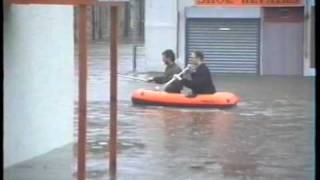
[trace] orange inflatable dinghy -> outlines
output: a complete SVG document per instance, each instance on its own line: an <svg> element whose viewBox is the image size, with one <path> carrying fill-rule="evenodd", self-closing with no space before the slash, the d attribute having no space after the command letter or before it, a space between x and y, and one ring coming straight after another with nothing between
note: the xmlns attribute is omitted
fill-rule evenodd
<svg viewBox="0 0 320 180"><path fill-rule="evenodd" d="M188 107L215 107L220 108L236 106L240 99L235 95L231 93L227 92L217 92L213 94L202 94L195 97L187 97L183 94L173 93L169 93L161 91L157 91L138 89L134 91L132 97L132 101L134 104L155 105L165 106Z"/></svg>

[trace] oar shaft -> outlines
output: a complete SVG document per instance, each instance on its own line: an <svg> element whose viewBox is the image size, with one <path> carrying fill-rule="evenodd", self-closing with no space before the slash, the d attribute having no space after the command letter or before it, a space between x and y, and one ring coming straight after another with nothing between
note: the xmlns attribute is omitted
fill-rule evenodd
<svg viewBox="0 0 320 180"><path fill-rule="evenodd" d="M190 67L190 65L189 65L178 74L176 75L180 76L184 74ZM164 85L163 89L164 89L174 81L175 81L175 78L174 77Z"/></svg>
<svg viewBox="0 0 320 180"><path fill-rule="evenodd" d="M122 77L130 79L142 81L147 82L147 80L145 79L136 77L124 75L118 74L121 78Z"/></svg>

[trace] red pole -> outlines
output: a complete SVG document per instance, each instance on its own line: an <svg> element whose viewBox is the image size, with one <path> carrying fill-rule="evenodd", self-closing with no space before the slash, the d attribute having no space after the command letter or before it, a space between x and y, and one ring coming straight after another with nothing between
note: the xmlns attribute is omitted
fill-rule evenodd
<svg viewBox="0 0 320 180"><path fill-rule="evenodd" d="M87 111L87 57L87 5L80 5L79 21L79 103L78 135L78 180L85 180L86 174L86 133Z"/></svg>
<svg viewBox="0 0 320 180"><path fill-rule="evenodd" d="M111 6L111 34L110 54L111 58L110 63L111 74L110 79L111 83L110 108L110 143L109 149L110 155L109 164L111 178L116 176L117 144L117 48L118 44L117 39L117 19L118 7L116 6Z"/></svg>

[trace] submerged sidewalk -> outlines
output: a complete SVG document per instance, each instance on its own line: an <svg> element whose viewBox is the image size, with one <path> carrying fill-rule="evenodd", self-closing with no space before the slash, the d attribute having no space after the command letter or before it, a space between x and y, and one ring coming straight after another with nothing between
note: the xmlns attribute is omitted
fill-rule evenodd
<svg viewBox="0 0 320 180"><path fill-rule="evenodd" d="M8 168L4 170L4 179L7 180L73 180L72 174L73 168L75 164L73 148L73 144L70 144L63 147L56 149L45 154L27 161L18 164Z"/></svg>

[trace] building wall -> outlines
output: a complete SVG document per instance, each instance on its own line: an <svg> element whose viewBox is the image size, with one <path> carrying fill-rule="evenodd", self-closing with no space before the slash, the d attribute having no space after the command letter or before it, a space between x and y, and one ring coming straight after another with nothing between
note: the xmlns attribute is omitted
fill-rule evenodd
<svg viewBox="0 0 320 180"><path fill-rule="evenodd" d="M196 7L194 2L196 2L192 0L188 0L184 1L183 0L179 0L179 42L178 46L179 52L178 51L179 56L179 60L180 64L185 64L186 52L186 20L188 17L197 18L260 18L261 11L260 8L226 8L218 7L220 8L208 7L203 8L199 7Z"/></svg>
<svg viewBox="0 0 320 180"><path fill-rule="evenodd" d="M256 7L248 8L226 8L204 7L206 8L200 7L185 7L184 13L185 19L191 20L195 22L197 21L201 21L201 19L211 19L211 22L208 21L207 27L213 27L213 19L218 23L220 19L225 19L225 21L220 21L219 26L224 26L228 24L227 26L234 26L233 23L245 23L245 19L256 19L258 22L261 16L261 12L260 8L254 8ZM186 48L186 44L191 42L186 42L186 35L183 42L180 45L185 53L181 53L181 59L187 60L188 54L184 54L189 53ZM201 47L206 57L206 50L211 46L215 43L219 44L222 40L218 40L213 43L211 43ZM190 30L186 27L190 25L185 25L180 28L185 32ZM244 39L238 33L238 37L234 39L235 41L234 46L237 46L237 38ZM218 50L217 49L216 53L222 53L228 56L231 54L226 54ZM206 60L213 62L212 55L210 59L209 56ZM216 37L213 36L206 39L209 41ZM234 28L241 31L246 25L242 25L244 27L239 29L238 27ZM259 54L258 47L256 47L255 53ZM238 21L231 22L230 19L238 19ZM220 68L219 72L225 71L224 68ZM214 63L221 63L223 62L218 60ZM259 38L257 38L257 44L259 44ZM228 48L232 51L230 45ZM220 33L220 37L224 36ZM187 32L190 34L192 32ZM259 26L256 28L259 29ZM256 58L259 60L259 57ZM200 35L196 35L197 37ZM237 59L240 60L241 58ZM201 42L204 43L206 42ZM208 64L209 66L209 61Z"/></svg>
<svg viewBox="0 0 320 180"><path fill-rule="evenodd" d="M303 76L303 35L304 31L303 22L303 7L297 7L295 8L264 8L264 17L262 38L263 40L263 47L261 50L263 55L262 60L263 75L294 75Z"/></svg>
<svg viewBox="0 0 320 180"><path fill-rule="evenodd" d="M74 63L73 26L73 8L70 6L50 6L12 5L5 7L4 18L4 166L5 168L25 160L41 155L61 146L73 142L73 127L74 77Z"/></svg>
<svg viewBox="0 0 320 180"><path fill-rule="evenodd" d="M164 50L168 49L172 49L176 53L177 43L177 11L176 9L177 5L177 1L167 0L156 1L154 0L146 0L145 3L145 56L148 70L153 71L163 71L164 67L162 60L161 54Z"/></svg>
<svg viewBox="0 0 320 180"><path fill-rule="evenodd" d="M263 75L294 75L303 76L303 23L286 23L268 22L264 22L264 31L263 35L264 43L262 51L263 51L262 68L263 66Z"/></svg>
<svg viewBox="0 0 320 180"><path fill-rule="evenodd" d="M194 5L194 0L178 0L179 2L179 8L178 6L179 12L179 38L178 47L179 53L178 51L179 56L179 60L181 64L184 64L186 55L185 54L186 32L186 12L185 8L188 7L190 7Z"/></svg>
<svg viewBox="0 0 320 180"><path fill-rule="evenodd" d="M258 14L261 19L261 26L260 57L260 70L263 70L263 56L266 55L262 50L264 46L264 40L262 36L264 33L262 7L249 8L249 7L230 8L224 7L200 7L192 8L196 5L194 0L178 0L169 2L167 1L158 1L146 0L146 12L145 16L146 18L145 33L146 43L145 41L146 58L149 62L149 66L153 70L161 70L162 65L160 52L170 45L171 48L174 49L178 57L178 64L184 65L186 54L185 44L186 44L186 16L187 9L192 9L199 10L192 16L203 16L224 18L232 17L237 18L241 18L243 14ZM301 59L301 53L295 58L300 58L301 66L296 74L301 74L301 68L304 72L302 74L309 74L304 66L308 66L308 72L311 63L309 59ZM174 28L175 20L178 25ZM173 43L176 38L177 44ZM262 75L263 71L261 71Z"/></svg>
<svg viewBox="0 0 320 180"><path fill-rule="evenodd" d="M119 8L118 17L119 31L118 33L120 42L131 43L143 43L143 29L140 27L143 27L144 16L143 12L144 8L144 0L130 0L126 5ZM110 38L110 7L102 6L90 6L88 9L88 23L89 29L88 27L89 40L98 41L102 41L107 42ZM77 19L79 18L79 8L75 6L74 11L74 18ZM77 33L78 31L78 21L74 21L74 27ZM79 36L76 32L75 37L76 42Z"/></svg>

